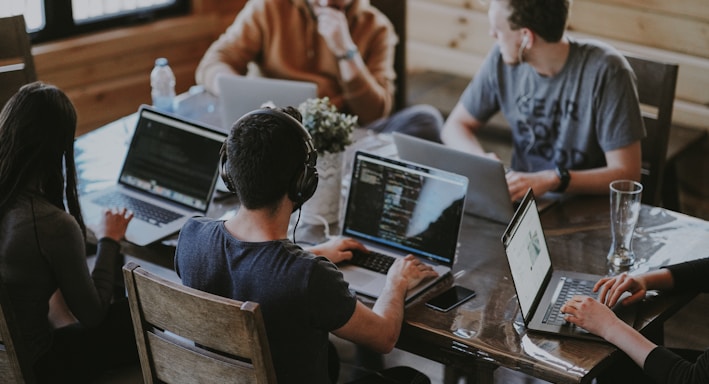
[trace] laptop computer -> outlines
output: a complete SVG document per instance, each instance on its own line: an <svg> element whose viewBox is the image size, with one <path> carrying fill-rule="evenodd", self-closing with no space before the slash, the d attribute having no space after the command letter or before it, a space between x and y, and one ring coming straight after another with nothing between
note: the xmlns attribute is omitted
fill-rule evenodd
<svg viewBox="0 0 709 384"><path fill-rule="evenodd" d="M127 227L126 240L139 245L146 245L178 232L189 217L205 215L210 204L218 175L219 152L226 135L200 123L174 116L144 105L139 108L136 127L116 184L111 187L80 196L81 204L85 221L90 228L98 223L105 208L126 207L134 212L134 218Z"/></svg>
<svg viewBox="0 0 709 384"><path fill-rule="evenodd" d="M366 257L366 254L358 254L349 262L341 263L339 267L351 289L360 294L374 298L379 296L385 284L388 267L395 258L413 254L422 261L431 265L440 275L436 278L425 280L407 293L407 302L448 274L455 261L468 181L464 176L404 161L388 158L357 150L354 156L353 166L341 235L353 238L363 243L369 250L383 255L390 263L377 272L357 262L358 257Z"/></svg>
<svg viewBox="0 0 709 384"><path fill-rule="evenodd" d="M576 294L588 295L597 298L597 293L592 292L593 285L604 276L569 271L555 270L552 265L533 192L529 189L503 235L502 240L524 323L529 330L587 339L601 340L599 337L564 320L559 308L568 300ZM637 305L625 306L617 304L613 309L619 317L632 327L637 313Z"/></svg>
<svg viewBox="0 0 709 384"><path fill-rule="evenodd" d="M217 84L219 91L219 108L221 116L222 128L227 132L236 120L245 114L260 107L266 103L272 103L278 107L293 106L297 108L300 104L308 99L317 97L317 85L311 82L248 76L223 75L218 77Z"/></svg>
<svg viewBox="0 0 709 384"><path fill-rule="evenodd" d="M466 202L466 213L482 217L505 224L509 223L513 215L515 206L511 199L505 175L506 171L504 165L500 161L487 157L470 154L441 144L401 133L393 132L392 136L400 158L406 160L445 170L466 176L469 181ZM537 201L539 210L542 211L556 202L556 198L545 196Z"/></svg>

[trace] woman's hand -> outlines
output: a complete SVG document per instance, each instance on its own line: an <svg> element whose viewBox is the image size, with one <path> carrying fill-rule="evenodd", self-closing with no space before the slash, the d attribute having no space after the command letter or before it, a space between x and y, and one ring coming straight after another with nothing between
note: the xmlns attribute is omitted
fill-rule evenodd
<svg viewBox="0 0 709 384"><path fill-rule="evenodd" d="M645 297L647 290L646 282L642 277L638 276L637 277L631 276L626 273L623 273L617 276L603 278L596 283L594 287L594 292L599 292L598 300L608 307L612 307L617 303L620 298L626 291L632 294L623 300L621 304L628 305L640 301Z"/></svg>
<svg viewBox="0 0 709 384"><path fill-rule="evenodd" d="M129 211L125 208L112 208L106 210L95 231L96 238L99 239L107 237L118 242L124 238L128 225L133 217L133 212Z"/></svg>
<svg viewBox="0 0 709 384"><path fill-rule="evenodd" d="M562 306L560 310L564 315L565 320L583 328L592 333L607 339L608 334L614 327L612 326L618 322L622 322L609 307L590 297L586 296L575 296Z"/></svg>

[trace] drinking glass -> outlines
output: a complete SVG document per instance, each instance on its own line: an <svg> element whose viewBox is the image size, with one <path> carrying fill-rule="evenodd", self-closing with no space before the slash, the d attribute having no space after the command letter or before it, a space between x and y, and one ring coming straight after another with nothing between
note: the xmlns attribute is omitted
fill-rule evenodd
<svg viewBox="0 0 709 384"><path fill-rule="evenodd" d="M610 211L612 242L607 258L609 263L615 267L627 267L632 266L635 261L635 257L632 247L633 234L638 218L641 206L641 196L643 188L641 183L630 180L617 180L610 183Z"/></svg>

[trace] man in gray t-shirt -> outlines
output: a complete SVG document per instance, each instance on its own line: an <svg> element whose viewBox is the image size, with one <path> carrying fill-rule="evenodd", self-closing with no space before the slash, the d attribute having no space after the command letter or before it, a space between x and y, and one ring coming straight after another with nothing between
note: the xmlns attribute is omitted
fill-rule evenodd
<svg viewBox="0 0 709 384"><path fill-rule="evenodd" d="M538 196L549 191L583 193L607 193L609 182L616 179L640 179L641 155L640 141L645 135L632 69L622 55L610 46L594 41L577 41L564 36L569 0L494 0L489 4L490 33L497 41L478 73L465 90L444 126L442 136L446 144L473 153L486 155L475 135L476 131L498 111L502 113L512 128L514 147L511 171L506 175L512 200L520 199L530 186Z"/></svg>

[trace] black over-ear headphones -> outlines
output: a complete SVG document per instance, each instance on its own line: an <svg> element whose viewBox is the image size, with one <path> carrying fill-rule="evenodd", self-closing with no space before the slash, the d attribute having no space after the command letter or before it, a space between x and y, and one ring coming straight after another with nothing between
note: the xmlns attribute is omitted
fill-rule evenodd
<svg viewBox="0 0 709 384"><path fill-rule="evenodd" d="M315 166L317 161L317 153L310 134L304 126L295 118L281 111L269 108L264 108L252 111L242 116L233 126L237 126L246 118L257 115L266 115L275 117L288 126L293 127L302 139L306 152L302 171L293 178L288 188L288 198L295 203L294 210L298 209L305 202L314 194L318 184L318 174ZM229 167L227 153L227 144L225 140L220 151L220 175L226 186L231 192L236 192L235 185L229 173Z"/></svg>

